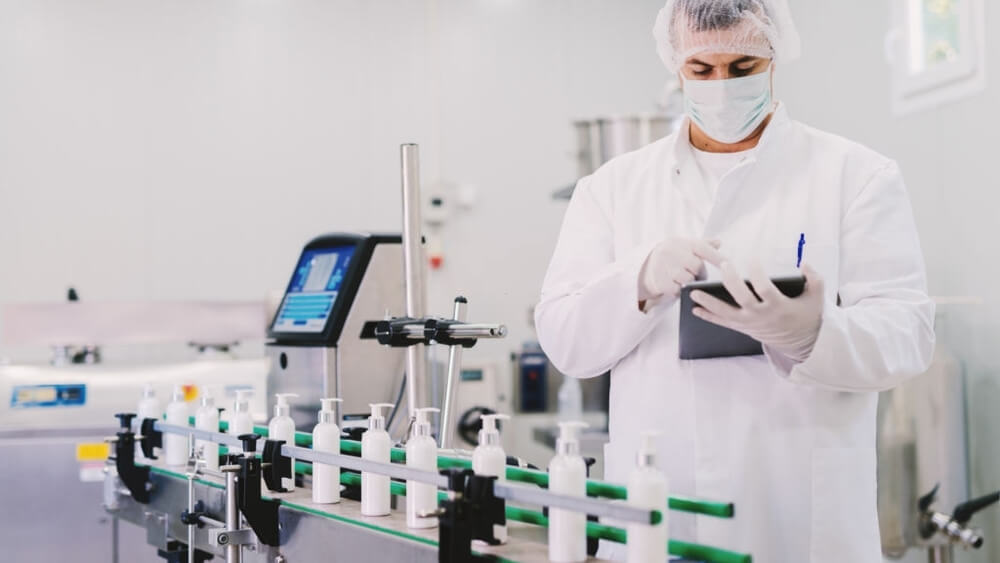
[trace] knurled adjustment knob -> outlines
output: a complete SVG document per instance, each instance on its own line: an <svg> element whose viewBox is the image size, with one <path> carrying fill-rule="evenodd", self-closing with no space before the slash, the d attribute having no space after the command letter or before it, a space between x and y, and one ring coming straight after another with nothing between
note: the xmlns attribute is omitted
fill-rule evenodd
<svg viewBox="0 0 1000 563"><path fill-rule="evenodd" d="M257 441L259 440L261 436L254 433L239 435L238 438L243 444L242 448L245 453L254 453L256 450Z"/></svg>
<svg viewBox="0 0 1000 563"><path fill-rule="evenodd" d="M132 421L137 415L134 413L118 413L114 416L119 419L120 425L122 430L127 431L131 431Z"/></svg>

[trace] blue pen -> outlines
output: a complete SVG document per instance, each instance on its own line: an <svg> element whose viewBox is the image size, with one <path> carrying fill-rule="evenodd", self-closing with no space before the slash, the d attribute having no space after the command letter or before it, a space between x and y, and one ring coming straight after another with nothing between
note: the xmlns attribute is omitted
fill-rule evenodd
<svg viewBox="0 0 1000 563"><path fill-rule="evenodd" d="M803 252L804 248L806 242L804 233L801 233L798 243L796 268L800 268L803 256Z"/></svg>

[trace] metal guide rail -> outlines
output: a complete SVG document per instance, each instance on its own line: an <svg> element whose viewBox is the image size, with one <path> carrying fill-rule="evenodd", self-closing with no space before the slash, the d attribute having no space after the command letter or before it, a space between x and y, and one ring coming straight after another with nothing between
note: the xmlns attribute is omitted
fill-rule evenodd
<svg viewBox="0 0 1000 563"><path fill-rule="evenodd" d="M509 466L506 483L472 474L466 458L439 456L442 473L422 471L396 463L379 463L357 457L361 444L343 439L341 454L318 452L310 448L265 439L260 457L255 454L260 435L235 436L147 419L139 423L140 436L132 432L130 417L122 416L122 430L114 440L117 475L134 501L141 504L156 496L156 486L168 488L164 480L177 480L181 474L157 467L134 463L135 443L139 443L149 458L162 443L162 433L179 434L228 446L240 446L245 455L229 457L230 463L221 468L226 479L226 498L238 504L239 514L234 520L228 509L224 529L214 526L216 547L226 540L227 561L239 561L239 546L259 545L261 552L282 552L291 545L281 527L293 519L303 526L309 515L325 517L326 523L351 524L371 529L370 518L338 518L319 506L335 506L341 512L356 504L346 500L340 505L300 505L290 498L303 496L302 488L293 493L264 496L260 481L265 481L271 491L283 491L280 478L312 473L310 462L341 467L341 484L356 486L361 480L357 472L377 473L398 480L430 484L440 489L439 530L406 532L382 530L386 540L412 539L437 534L437 561L474 561L480 558L470 546L473 538L497 545L492 526L509 521L512 525L542 530L549 522L543 513L505 503L561 508L623 523L658 524L664 516L663 511L642 509L606 499L625 499L624 487L588 480L587 494L605 498L579 497L556 494L538 486L547 487L547 473ZM671 539L665 550L674 555L716 563L749 563L753 559L748 555ZM732 504L672 497L668 506L673 509L728 518L733 516ZM187 475L189 508L181 518L188 527L221 524L204 510L196 510L194 484L213 483L189 471ZM625 543L627 539L624 529L588 521L587 537ZM533 550L499 546L492 553L505 557L516 551L522 561L544 560L544 530ZM405 497L405 483L391 482L391 494ZM296 433L296 443L312 442L309 433ZM402 451L394 448L392 460L402 462ZM294 544L300 545L303 539L300 533ZM216 481L209 487L222 488ZM191 552L188 561L197 561ZM249 528L239 527L244 520ZM319 533L317 543L326 535Z"/></svg>

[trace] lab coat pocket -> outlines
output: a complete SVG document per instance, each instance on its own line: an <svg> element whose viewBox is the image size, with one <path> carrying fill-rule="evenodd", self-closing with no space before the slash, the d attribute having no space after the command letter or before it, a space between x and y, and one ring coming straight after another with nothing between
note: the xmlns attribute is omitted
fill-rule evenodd
<svg viewBox="0 0 1000 563"><path fill-rule="evenodd" d="M829 448L817 448L812 454L812 498L810 563L877 563L881 561L880 542L877 514L875 448L855 447L833 447Z"/></svg>

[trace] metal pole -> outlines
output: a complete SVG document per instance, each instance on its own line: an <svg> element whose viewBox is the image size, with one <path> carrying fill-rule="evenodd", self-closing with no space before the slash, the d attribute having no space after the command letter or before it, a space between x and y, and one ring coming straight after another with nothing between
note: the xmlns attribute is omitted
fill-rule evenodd
<svg viewBox="0 0 1000 563"><path fill-rule="evenodd" d="M441 450L450 448L454 441L455 427L454 421L455 415L454 410L458 384L461 374L461 362L463 346L457 345L451 345L449 352L449 359L444 402L439 424L439 442ZM454 300L453 320L464 322L467 317L467 299L460 296Z"/></svg>
<svg viewBox="0 0 1000 563"><path fill-rule="evenodd" d="M928 553L928 559L929 563L954 563L954 553L952 545L934 545L929 548Z"/></svg>
<svg viewBox="0 0 1000 563"><path fill-rule="evenodd" d="M119 519L116 515L112 517L112 555L111 559L112 563L119 563Z"/></svg>
<svg viewBox="0 0 1000 563"><path fill-rule="evenodd" d="M228 465L221 468L225 472L226 478L226 530L233 531L240 529L239 515L237 503L236 472L239 471L239 466ZM230 544L226 546L226 559L227 563L241 563L241 546Z"/></svg>
<svg viewBox="0 0 1000 563"><path fill-rule="evenodd" d="M188 481L188 514L193 514L195 511L195 489L194 484L197 477L200 461L197 457L193 456L194 461L192 470L186 474ZM187 525L188 563L195 563L195 544L194 540L195 530L195 525ZM189 435L189 442L193 450L194 439L193 435Z"/></svg>
<svg viewBox="0 0 1000 563"><path fill-rule="evenodd" d="M425 283L424 256L421 232L421 206L419 160L419 147L415 144L403 144L401 148L402 201L403 215L402 240L404 264L406 317L419 319L425 316ZM407 392L408 406L411 422L414 418L414 409L426 406L427 388L425 348L422 344L407 347Z"/></svg>

